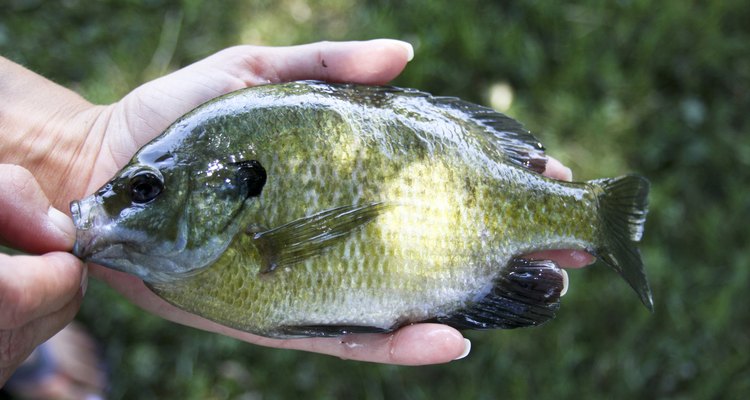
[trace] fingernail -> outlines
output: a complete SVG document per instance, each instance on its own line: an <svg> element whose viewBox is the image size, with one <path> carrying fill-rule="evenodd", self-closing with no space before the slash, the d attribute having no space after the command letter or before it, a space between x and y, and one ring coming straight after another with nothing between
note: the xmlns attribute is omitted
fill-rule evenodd
<svg viewBox="0 0 750 400"><path fill-rule="evenodd" d="M468 339L464 338L465 345L464 350L459 356L454 359L455 360L459 360L464 358L467 357L471 350L471 341Z"/></svg>
<svg viewBox="0 0 750 400"><path fill-rule="evenodd" d="M571 181L573 177L573 175L572 171L570 168L566 167L564 167L565 171L564 172L564 176L567 178L564 180Z"/></svg>
<svg viewBox="0 0 750 400"><path fill-rule="evenodd" d="M590 254L586 252L582 251L573 251L570 255L571 259L578 265L583 266L589 265L595 262L597 259Z"/></svg>
<svg viewBox="0 0 750 400"><path fill-rule="evenodd" d="M407 52L407 62L411 61L414 57L414 51L413 47L410 43L403 41L399 40L395 40L395 42L404 48Z"/></svg>
<svg viewBox="0 0 750 400"><path fill-rule="evenodd" d="M50 206L48 210L48 216L51 222L55 228L69 239L71 243L75 241L75 227L71 218L62 212L51 206Z"/></svg>

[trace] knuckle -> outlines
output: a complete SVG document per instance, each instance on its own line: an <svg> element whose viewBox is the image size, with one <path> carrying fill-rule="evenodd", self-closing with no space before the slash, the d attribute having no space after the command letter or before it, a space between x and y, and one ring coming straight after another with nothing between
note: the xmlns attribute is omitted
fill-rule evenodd
<svg viewBox="0 0 750 400"><path fill-rule="evenodd" d="M24 334L25 328L15 330L0 330L0 369L8 368L12 369L25 360L34 348L33 335Z"/></svg>
<svg viewBox="0 0 750 400"><path fill-rule="evenodd" d="M18 165L6 164L0 164L0 185L3 189L0 193L0 228L0 235L7 235L8 227L12 228L11 221L15 219L15 215L19 209L23 209L23 202L19 202L19 199L26 200L34 198L37 189L34 176L26 169Z"/></svg>
<svg viewBox="0 0 750 400"><path fill-rule="evenodd" d="M5 186L13 192L18 193L23 193L27 191L30 183L34 178L30 171L18 165L6 165L3 167L7 170L0 174L1 178L2 179L7 181Z"/></svg>
<svg viewBox="0 0 750 400"><path fill-rule="evenodd" d="M2 293L0 293L0 329L14 329L19 327L28 322L28 318L37 304L28 296L26 292L16 285L4 285L0 284L2 288Z"/></svg>
<svg viewBox="0 0 750 400"><path fill-rule="evenodd" d="M227 72L233 77L242 81L244 86L254 86L262 83L275 82L279 81L279 74L274 64L270 59L271 56L268 48L260 46L244 45L239 45L224 49L212 56L209 65L220 70Z"/></svg>
<svg viewBox="0 0 750 400"><path fill-rule="evenodd" d="M244 52L239 59L244 71L245 71L255 80L259 79L274 82L280 81L280 75L272 62L270 62L264 54L253 51L249 52ZM246 81L250 79L245 78Z"/></svg>

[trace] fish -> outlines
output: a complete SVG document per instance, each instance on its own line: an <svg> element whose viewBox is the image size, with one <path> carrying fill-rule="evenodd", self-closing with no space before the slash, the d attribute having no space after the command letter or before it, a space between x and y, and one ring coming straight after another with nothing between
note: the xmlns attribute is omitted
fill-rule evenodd
<svg viewBox="0 0 750 400"><path fill-rule="evenodd" d="M356 333L389 332L408 324L433 321L462 329L506 329L540 325L555 317L568 277L554 261L531 259L522 255L550 249L577 249L589 252L621 275L648 309L653 310L653 300L638 247L648 211L649 180L634 174L582 182L564 182L543 176L547 161L544 147L521 123L489 108L452 97L442 97L407 88L301 81L242 89L209 101L183 116L141 149L112 179L89 197L70 203L77 232L73 253L83 260L137 276L153 292L176 307L239 330L272 338L325 337Z"/></svg>

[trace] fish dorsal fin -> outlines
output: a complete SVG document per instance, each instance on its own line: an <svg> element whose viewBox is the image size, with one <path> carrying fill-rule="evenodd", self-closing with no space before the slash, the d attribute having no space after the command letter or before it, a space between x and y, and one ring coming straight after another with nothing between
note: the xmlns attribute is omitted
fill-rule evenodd
<svg viewBox="0 0 750 400"><path fill-rule="evenodd" d="M542 174L546 167L547 158L544 152L544 147L536 137L518 121L493 109L472 103L453 97L433 97L432 102L437 105L462 112L470 119L476 122L484 127L487 135L479 138L488 146L503 155L507 160L513 164Z"/></svg>
<svg viewBox="0 0 750 400"><path fill-rule="evenodd" d="M367 204L341 206L298 219L275 228L260 232L248 231L257 247L261 257L261 273L269 273L280 267L290 266L321 254L334 245L346 240L353 232L370 222L389 207L385 202L372 202Z"/></svg>
<svg viewBox="0 0 750 400"><path fill-rule="evenodd" d="M308 85L320 87L321 92L370 107L389 108L397 98L411 98L417 101L424 101L448 112L452 118L459 120L470 120L484 128L484 132L475 137L481 142L485 150L494 153L504 161L542 174L546 167L547 158L544 152L544 147L536 137L518 121L493 109L453 97L433 96L431 94L414 89L391 86L369 86L353 84L336 84L314 81L306 81ZM414 107L420 107L419 103ZM464 115L456 115L457 112Z"/></svg>

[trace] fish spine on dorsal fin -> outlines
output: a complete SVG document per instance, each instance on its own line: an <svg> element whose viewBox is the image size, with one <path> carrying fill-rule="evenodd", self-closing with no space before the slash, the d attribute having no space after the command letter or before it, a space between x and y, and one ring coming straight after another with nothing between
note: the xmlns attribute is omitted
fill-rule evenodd
<svg viewBox="0 0 750 400"><path fill-rule="evenodd" d="M506 115L487 107L468 102L455 97L432 97L431 100L434 104L458 110L466 114L471 119L485 127L488 135L489 142L513 164L538 173L543 173L546 168L547 157L544 152L545 148L535 136L519 122Z"/></svg>

